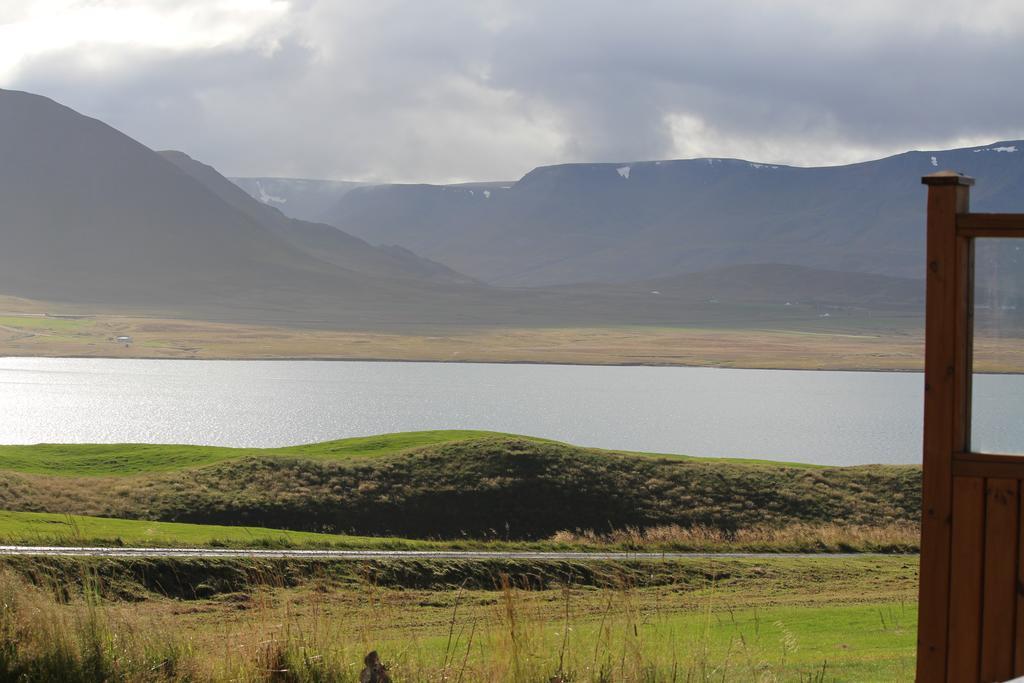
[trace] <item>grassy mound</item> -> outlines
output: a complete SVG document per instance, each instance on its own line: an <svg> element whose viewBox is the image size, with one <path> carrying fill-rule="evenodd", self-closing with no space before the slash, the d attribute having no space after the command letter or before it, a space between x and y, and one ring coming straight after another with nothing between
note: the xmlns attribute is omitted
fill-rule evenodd
<svg viewBox="0 0 1024 683"><path fill-rule="evenodd" d="M64 444L0 445L0 471L7 471L62 476L128 476L193 468L257 457L294 458L305 460L326 461L358 460L401 453L428 446L472 442L490 439L512 439L541 443L556 443L549 440L526 436L476 430L435 430L377 435L280 448L237 448L183 445L143 444ZM818 466L806 464L747 459L701 458L679 455L610 451L588 448L588 452L648 457L682 459L704 462L748 463L813 468Z"/></svg>
<svg viewBox="0 0 1024 683"><path fill-rule="evenodd" d="M133 519L253 526L310 531L429 538L544 539L561 530L608 530L674 525L728 530L799 523L863 525L916 524L920 502L920 468L903 466L830 468L768 463L717 461L607 452L521 437L443 432L344 441L249 454L239 453L169 470L160 459L159 449L166 448L172 459L181 447L145 447L150 470L140 469L141 456L116 468L95 453L95 446L65 446L46 474L22 460L0 480L0 509L89 515Z"/></svg>
<svg viewBox="0 0 1024 683"><path fill-rule="evenodd" d="M388 455L424 446L508 435L491 432L468 430L418 431L348 439L282 448L236 448L182 445L138 444L49 444L0 446L0 470L63 476L125 476L198 467L251 457L293 457L308 460L338 460Z"/></svg>

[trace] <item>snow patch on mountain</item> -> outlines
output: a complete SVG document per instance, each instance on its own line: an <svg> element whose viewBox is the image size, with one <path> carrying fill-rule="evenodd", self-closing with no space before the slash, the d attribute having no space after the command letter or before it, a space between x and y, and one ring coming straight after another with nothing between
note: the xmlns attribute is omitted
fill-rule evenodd
<svg viewBox="0 0 1024 683"><path fill-rule="evenodd" d="M933 156L930 157L930 162L933 167L937 167L938 166L938 162L937 157L933 155Z"/></svg>
<svg viewBox="0 0 1024 683"><path fill-rule="evenodd" d="M1014 153L1019 151L1017 146L1013 145L1007 146L1002 146L986 148L981 148L975 149L972 151L976 153L980 152L993 151L999 153Z"/></svg>
<svg viewBox="0 0 1024 683"><path fill-rule="evenodd" d="M616 170L621 177L625 179L629 179L631 170L631 167L627 165L627 166L618 167Z"/></svg>
<svg viewBox="0 0 1024 683"><path fill-rule="evenodd" d="M270 194L266 191L261 182L257 181L257 190L259 194L258 198L262 203L267 204L275 203L284 204L287 202L287 198L279 197Z"/></svg>

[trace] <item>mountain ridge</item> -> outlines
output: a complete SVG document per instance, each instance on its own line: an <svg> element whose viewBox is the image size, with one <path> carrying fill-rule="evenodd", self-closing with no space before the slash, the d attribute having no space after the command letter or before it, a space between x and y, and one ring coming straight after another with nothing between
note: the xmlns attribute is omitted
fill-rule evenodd
<svg viewBox="0 0 1024 683"><path fill-rule="evenodd" d="M175 150L164 150L157 153L197 180L233 207L241 211L296 248L314 257L347 269L371 275L410 278L422 278L454 283L468 283L472 280L440 264L418 256L406 249L394 246L373 246L361 239L348 234L332 226L287 217L279 209L255 199L234 183L217 172L213 167L196 160L183 152Z"/></svg>
<svg viewBox="0 0 1024 683"><path fill-rule="evenodd" d="M372 329L443 328L453 326L562 326L728 324L775 325L817 317L816 302L790 310L779 300L800 293L801 281L847 277L819 270L796 272L793 265L775 267L779 285L765 307L744 304L758 300L757 268L722 276L711 259L701 265L710 272L681 284L657 280L677 273L638 277L632 284L613 281L590 287L497 288L461 275L402 246L379 247L330 225L293 219L255 200L215 170L180 152L157 153L109 126L40 96L0 89L0 239L0 294L43 302L79 304L101 311L129 311L132 315ZM455 235L469 246L492 239L492 261L531 248L548 250L549 264L574 253L576 235L545 227L561 225L585 203L547 211L553 184L535 174L528 183L470 183L447 187L403 186L400 192L424 199L419 203L389 202L394 186L353 188L346 196L382 199L400 227L403 214L444 223L451 205L490 206L533 195L540 196L533 228L503 235L503 223L469 223L470 235ZM900 305L907 316L916 314L919 281L880 281L861 284L860 296L873 306ZM602 223L589 226L588 237L615 242L617 197L606 194ZM646 175L644 170L591 169L585 172L604 182L634 182ZM716 303L730 278L748 283L746 294L733 286L728 307ZM568 192L579 186L577 168L544 172L562 176ZM836 289L832 304L862 309L855 297ZM437 236L423 232L432 245Z"/></svg>
<svg viewBox="0 0 1024 683"><path fill-rule="evenodd" d="M30 299L137 310L220 315L229 310L234 317L352 320L412 315L432 301L436 311L446 299L461 296L457 275L437 283L422 271L451 272L401 250L377 248L328 226L318 227L334 245L346 242L360 260L372 256L393 269L411 268L399 278L382 266L373 274L350 263L340 265L284 238L262 206L244 208L247 198L229 197L236 188L209 167L192 167L208 174L205 181L108 125L44 97L18 91L0 90L0 224L0 293ZM210 189L210 179L224 181L221 194Z"/></svg>
<svg viewBox="0 0 1024 683"><path fill-rule="evenodd" d="M802 167L718 158L549 165L533 169L516 182L449 185L411 184L375 185L356 188L342 196L322 220L374 243L398 244L491 284L519 286L557 285L592 281L615 282L636 281L744 263L778 263L841 271L870 272L892 276L919 277L923 253L923 193L919 177L949 167L978 177L973 195L976 210L1019 211L1024 187L1024 141L1006 140L980 146L946 150L910 151L871 161L836 166Z"/></svg>
<svg viewBox="0 0 1024 683"><path fill-rule="evenodd" d="M270 177L229 177L230 181L238 186L256 200L279 209L287 209L284 213L292 218L316 223L332 204L349 190L368 184L360 182L304 178Z"/></svg>

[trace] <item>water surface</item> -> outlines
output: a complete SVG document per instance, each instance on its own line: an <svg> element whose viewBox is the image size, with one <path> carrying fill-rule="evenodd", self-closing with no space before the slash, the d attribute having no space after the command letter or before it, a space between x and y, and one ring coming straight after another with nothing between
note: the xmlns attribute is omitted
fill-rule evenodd
<svg viewBox="0 0 1024 683"><path fill-rule="evenodd" d="M738 370L698 368L302 361L220 361L0 358L0 443L77 442L136 442L252 446L281 446L389 432L450 428L488 429L552 438L586 446L709 456L750 457L832 464L919 463L923 375L910 373ZM995 383L984 393L995 425L1010 425L1006 438L1019 444L1024 428L1014 414L1024 402L1024 377L977 378Z"/></svg>

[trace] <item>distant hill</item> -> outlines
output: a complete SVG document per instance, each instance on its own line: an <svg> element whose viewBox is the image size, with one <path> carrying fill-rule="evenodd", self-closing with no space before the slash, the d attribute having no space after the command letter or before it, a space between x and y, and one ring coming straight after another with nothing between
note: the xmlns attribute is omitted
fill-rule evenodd
<svg viewBox="0 0 1024 683"><path fill-rule="evenodd" d="M467 283L470 279L438 263L420 257L401 247L373 246L332 226L289 218L278 209L253 198L210 166L201 163L178 151L164 151L159 154L198 181L227 203L300 250L314 257L357 272L379 276L436 280L442 282Z"/></svg>
<svg viewBox="0 0 1024 683"><path fill-rule="evenodd" d="M233 177L228 179L237 185L252 197L262 203L275 208L291 218L319 223L325 214L346 192L366 184L356 182L308 179L262 177Z"/></svg>
<svg viewBox="0 0 1024 683"><path fill-rule="evenodd" d="M650 266L590 271L595 255L579 247L590 239L586 230L568 234L563 227L590 210L586 203L570 202L559 212L560 194L546 195L552 180L543 169L516 183L474 183L449 187L401 186L355 188L341 199L365 209L396 232L435 229L424 233L424 251L443 252L445 264L486 252L486 261L474 261L481 279L505 281L511 265L528 253L547 262L543 249L563 260L566 270L594 280L635 280L544 288L493 288L401 247L378 247L326 224L293 219L253 198L211 168L180 152L156 153L105 124L35 94L0 90L0 295L88 305L97 309L225 320L370 329L446 329L451 326L751 325L785 325L819 318L821 305L845 307L851 320L861 318L867 308L898 310L899 316L920 316L919 281L769 264L720 271L710 256L698 264L708 271L684 276L662 267L655 233L622 241L605 253L652 260ZM603 166L586 166L580 193L593 193L592 177L603 184ZM611 245L621 223L609 208L603 225ZM638 181L644 175L613 170L613 183ZM787 234L763 233L761 243L787 241ZM476 215L481 221L461 224L450 217ZM918 206L906 215L919 225L923 210ZM676 220L687 221L690 209L679 205ZM575 167L559 167L554 174L577 175ZM451 207L472 207L478 213L454 211ZM509 230L509 217L524 221ZM994 159L1015 153L989 152Z"/></svg>
<svg viewBox="0 0 1024 683"><path fill-rule="evenodd" d="M595 281L616 282L643 280L739 264L780 263L829 270L921 277L924 250L924 193L919 177L946 167L968 173L979 180L972 196L976 211L1024 211L1024 141L1006 141L974 148L906 153L875 161L836 167L801 168L731 159L704 159L563 165L537 168L515 183L474 186L388 185L357 188L344 195L322 219L372 243L396 243L469 275L500 285L535 286Z"/></svg>
<svg viewBox="0 0 1024 683"><path fill-rule="evenodd" d="M486 289L459 286L468 279L401 249L373 247L332 227L293 221L254 201L214 171L179 154L160 155L101 122L79 114L42 96L0 89L0 277L0 293L36 299L239 319L340 321L365 325L381 320L409 319L418 314L443 320L450 305L459 317L460 296L488 298Z"/></svg>
<svg viewBox="0 0 1024 683"><path fill-rule="evenodd" d="M771 304L878 307L924 307L925 280L863 273L833 271L778 264L751 264L724 267L700 272L683 274L633 283L607 284L566 285L558 289L613 293L621 296L627 293L671 297L680 302L749 303Z"/></svg>
<svg viewBox="0 0 1024 683"><path fill-rule="evenodd" d="M37 298L167 303L189 297L219 294L226 289L329 276L330 267L300 253L240 212L233 209L154 152L103 123L81 115L46 98L21 92L0 91L0 237L0 292ZM355 275L335 273L339 284Z"/></svg>

